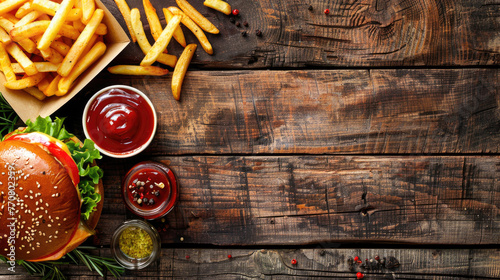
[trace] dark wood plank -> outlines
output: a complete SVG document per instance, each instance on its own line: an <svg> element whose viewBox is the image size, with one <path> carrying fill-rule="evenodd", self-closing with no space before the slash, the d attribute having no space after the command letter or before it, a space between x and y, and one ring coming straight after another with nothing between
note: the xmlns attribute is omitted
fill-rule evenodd
<svg viewBox="0 0 500 280"><path fill-rule="evenodd" d="M153 158L169 164L176 173L180 184L180 200L174 211L167 215L165 222L155 221L155 226L169 228L161 233L164 243L208 244L221 245L296 245L338 242L381 242L427 244L500 244L500 189L499 185L500 169L500 157L471 157L337 156L265 156L259 157L183 156ZM117 162L111 159L102 161L105 173L105 204L98 228L100 239L95 241L97 246L109 244L112 233L124 220L134 218L125 208L122 201L119 183L127 170L141 158Z"/></svg>
<svg viewBox="0 0 500 280"><path fill-rule="evenodd" d="M156 138L147 153L151 155L184 154L254 154L258 153L365 154L498 153L500 141L500 118L499 69L429 70L394 70L221 71L189 71L184 82L181 103L172 98L170 87L170 76L163 78L116 76L104 73L83 93L55 114L61 116L76 116L68 119L69 125L73 124L73 131L82 131L80 117L75 108L82 110L90 95L104 86L115 84L131 85L146 93L153 100L159 116L159 124Z"/></svg>
<svg viewBox="0 0 500 280"><path fill-rule="evenodd" d="M499 255L498 249L457 249L337 249L319 247L315 249L299 249L295 250L279 249L254 250L246 249L162 249L162 257L158 262L140 271L127 271L124 277L119 279L269 279L310 279L314 277L333 279L355 279L358 271L365 274L365 279L432 279L436 280L467 279L496 279L500 278ZM364 268L359 265L350 266L348 259L358 256L363 260L367 259L374 259L377 255L387 260L392 256L399 263L398 267L391 268L387 265L373 266ZM100 279L85 268L72 266L62 270L72 279ZM0 264L0 277L13 277L11 279L27 279L20 276L6 276L7 272ZM108 249L101 249L102 254L108 255ZM296 265L291 264L292 259L298 260Z"/></svg>
<svg viewBox="0 0 500 280"><path fill-rule="evenodd" d="M357 0L314 1L290 0L260 0L256 1L236 0L229 3L240 10L240 14L235 21L242 23L247 20L249 27L238 27L230 21L230 17L203 6L203 1L189 1L221 30L219 35L207 34L216 54L210 56L198 47L197 55L192 63L198 67L209 68L304 67L340 66L344 67L363 66L433 66L494 65L500 62L500 43L498 39L500 10L496 1L490 0L473 1L463 0L456 1L446 0L416 0L412 1L398 0L385 1ZM119 58L116 62L124 63L139 62L143 56L137 45L131 45ZM174 1L166 2L159 0L151 0L164 24L163 7L175 5ZM115 15L125 29L124 21L113 0L102 1ZM140 8L145 29L149 30L140 0L129 0L130 7ZM177 55L181 53L181 46L173 42L169 48L170 52ZM188 42L198 43L197 39L184 27L184 31ZM258 37L254 34L257 29L262 31L263 37ZM329 8L331 12L328 16L323 13L324 8ZM241 31L248 31L249 35L245 37L241 36ZM309 5L313 5L313 11L308 10Z"/></svg>

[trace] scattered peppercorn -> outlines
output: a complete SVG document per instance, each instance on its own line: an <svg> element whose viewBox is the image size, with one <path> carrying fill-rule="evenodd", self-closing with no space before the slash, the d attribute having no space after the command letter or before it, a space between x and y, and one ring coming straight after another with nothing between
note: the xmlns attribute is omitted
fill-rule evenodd
<svg viewBox="0 0 500 280"><path fill-rule="evenodd" d="M231 23L235 23L235 19L236 18L232 17L229 19Z"/></svg>
<svg viewBox="0 0 500 280"><path fill-rule="evenodd" d="M364 278L364 274L360 272L357 272L356 276L358 280L359 279L363 279Z"/></svg>
<svg viewBox="0 0 500 280"><path fill-rule="evenodd" d="M148 202L148 198L144 197L143 199L143 203L147 204Z"/></svg>
<svg viewBox="0 0 500 280"><path fill-rule="evenodd" d="M237 9L233 9L232 12L233 15L236 16L239 14L239 10Z"/></svg>
<svg viewBox="0 0 500 280"><path fill-rule="evenodd" d="M241 34L244 38L245 37L247 36L247 31L242 31Z"/></svg>
<svg viewBox="0 0 500 280"><path fill-rule="evenodd" d="M313 6L311 5L309 5L308 10L311 11L313 10Z"/></svg>
<svg viewBox="0 0 500 280"><path fill-rule="evenodd" d="M245 27L249 27L247 26L249 25L247 21L244 21L243 24Z"/></svg>
<svg viewBox="0 0 500 280"><path fill-rule="evenodd" d="M236 22L236 26L239 27L241 26L240 22Z"/></svg>
<svg viewBox="0 0 500 280"><path fill-rule="evenodd" d="M292 259L291 262L292 265L296 265L297 264L297 260L296 259Z"/></svg>
<svg viewBox="0 0 500 280"><path fill-rule="evenodd" d="M262 31L258 30L256 30L256 35L260 37L261 35L262 37Z"/></svg>
<svg viewBox="0 0 500 280"><path fill-rule="evenodd" d="M329 9L325 9L324 12L324 13L328 15L330 12L330 10Z"/></svg>

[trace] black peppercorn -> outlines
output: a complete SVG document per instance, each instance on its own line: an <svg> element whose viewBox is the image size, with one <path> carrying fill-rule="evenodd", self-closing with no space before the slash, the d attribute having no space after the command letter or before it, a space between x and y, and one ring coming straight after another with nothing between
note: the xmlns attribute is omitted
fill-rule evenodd
<svg viewBox="0 0 500 280"><path fill-rule="evenodd" d="M248 27L248 22L246 21L244 21L243 24L245 27Z"/></svg>
<svg viewBox="0 0 500 280"><path fill-rule="evenodd" d="M154 205L155 203L155 201L152 197L150 200L149 198L149 203L150 205Z"/></svg>
<svg viewBox="0 0 500 280"><path fill-rule="evenodd" d="M143 199L143 203L147 204L148 202L148 198L144 197Z"/></svg>
<svg viewBox="0 0 500 280"><path fill-rule="evenodd" d="M153 194L158 197L160 194L160 193L161 192L157 191Z"/></svg>
<svg viewBox="0 0 500 280"><path fill-rule="evenodd" d="M309 5L308 10L311 11L313 10L313 6L311 5Z"/></svg>
<svg viewBox="0 0 500 280"><path fill-rule="evenodd" d="M389 256L387 261L385 265L386 268L389 269L393 269L399 266L399 262L395 257L391 256Z"/></svg>
<svg viewBox="0 0 500 280"><path fill-rule="evenodd" d="M235 23L235 19L232 17L229 19L231 23Z"/></svg>
<svg viewBox="0 0 500 280"><path fill-rule="evenodd" d="M236 22L236 26L239 27L241 26L240 22Z"/></svg>
<svg viewBox="0 0 500 280"><path fill-rule="evenodd" d="M262 36L262 31L258 30L255 31L255 32L257 36L260 36L258 37Z"/></svg>
<svg viewBox="0 0 500 280"><path fill-rule="evenodd" d="M245 37L247 36L247 32L246 31L242 31L241 34L244 38Z"/></svg>

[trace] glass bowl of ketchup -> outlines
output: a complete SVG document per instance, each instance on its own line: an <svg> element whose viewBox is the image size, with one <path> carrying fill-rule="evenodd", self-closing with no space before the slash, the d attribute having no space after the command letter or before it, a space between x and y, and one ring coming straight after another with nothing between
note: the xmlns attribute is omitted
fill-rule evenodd
<svg viewBox="0 0 500 280"><path fill-rule="evenodd" d="M122 185L122 196L127 208L136 215L149 220L161 218L172 210L177 201L179 192L176 178L172 170L166 165L160 162L152 161L144 161L135 165L128 171L123 180Z"/></svg>
<svg viewBox="0 0 500 280"><path fill-rule="evenodd" d="M123 85L114 85L102 89L95 94L88 102L84 110L82 122L85 136L93 141L97 149L105 155L116 158L124 158L136 155L144 150L150 144L154 137L157 125L157 117L156 112L152 103L146 95L140 91L132 87Z"/></svg>

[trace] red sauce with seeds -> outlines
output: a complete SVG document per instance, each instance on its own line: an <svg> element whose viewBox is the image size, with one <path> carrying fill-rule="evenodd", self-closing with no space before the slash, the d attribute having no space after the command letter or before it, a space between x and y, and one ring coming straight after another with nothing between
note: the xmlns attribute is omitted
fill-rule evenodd
<svg viewBox="0 0 500 280"><path fill-rule="evenodd" d="M148 102L140 95L134 92L124 88L115 88L106 91L99 95L91 104L88 113L86 121L86 127L90 137L98 146L107 151L118 154L130 153L142 147L150 138L155 128L154 117L154 113Z"/></svg>
<svg viewBox="0 0 500 280"><path fill-rule="evenodd" d="M127 207L133 213L146 219L155 219L163 216L170 212L177 200L178 196L178 188L175 176L171 169L162 163L151 161L146 161L135 165L125 176L122 187L122 194Z"/></svg>

